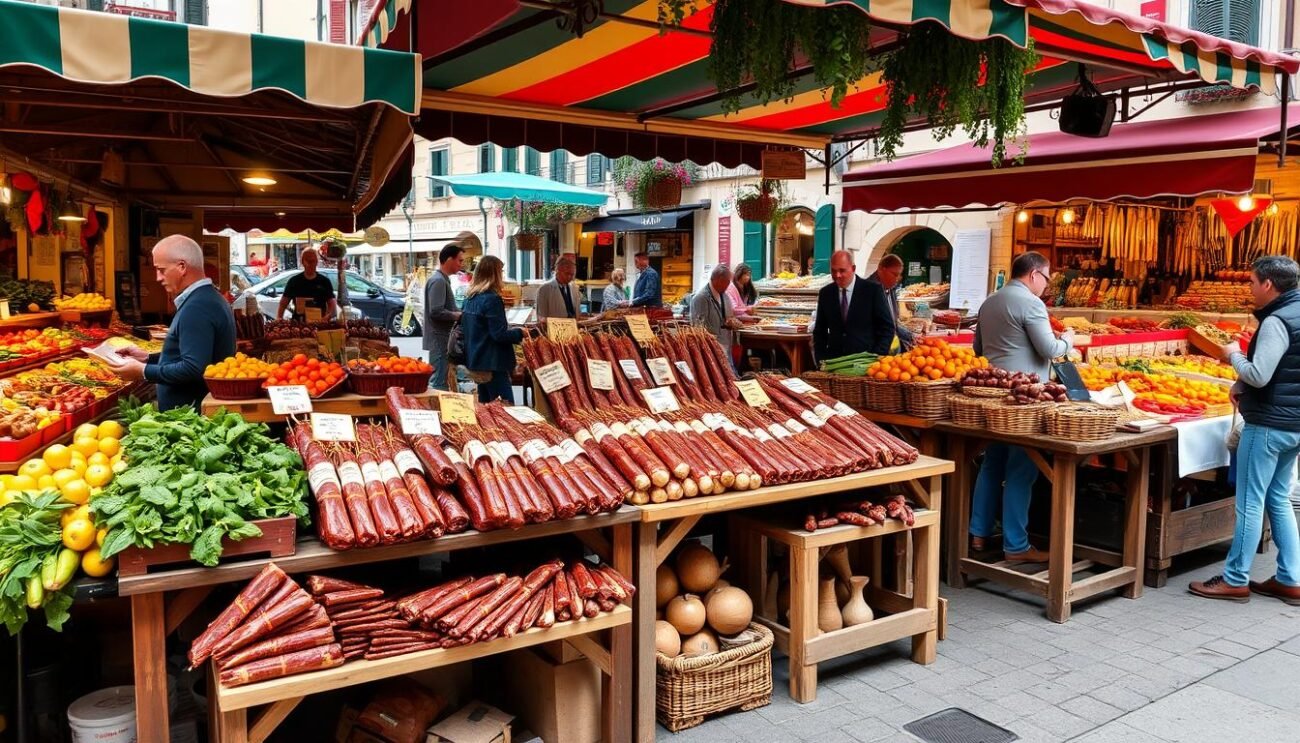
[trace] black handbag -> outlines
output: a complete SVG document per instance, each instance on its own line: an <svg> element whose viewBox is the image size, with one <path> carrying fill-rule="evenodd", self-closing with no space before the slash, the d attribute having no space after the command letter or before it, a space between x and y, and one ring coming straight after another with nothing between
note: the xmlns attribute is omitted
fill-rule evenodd
<svg viewBox="0 0 1300 743"><path fill-rule="evenodd" d="M451 330L448 339L447 349L448 359L451 364L464 364L466 360L466 354L463 329L460 320L457 320Z"/></svg>

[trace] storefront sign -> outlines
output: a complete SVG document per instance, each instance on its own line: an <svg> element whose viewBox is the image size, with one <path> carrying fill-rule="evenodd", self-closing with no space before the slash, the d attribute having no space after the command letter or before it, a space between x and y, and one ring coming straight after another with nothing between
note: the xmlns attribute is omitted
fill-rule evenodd
<svg viewBox="0 0 1300 743"><path fill-rule="evenodd" d="M766 179L789 180L802 180L806 178L806 158L803 150L765 150L762 154L762 177Z"/></svg>
<svg viewBox="0 0 1300 743"><path fill-rule="evenodd" d="M724 265L731 265L731 220L729 216L723 216L718 218L718 234L717 238L718 250L718 263Z"/></svg>
<svg viewBox="0 0 1300 743"><path fill-rule="evenodd" d="M1167 21L1167 0L1148 0L1140 4L1140 17L1162 22Z"/></svg>
<svg viewBox="0 0 1300 743"><path fill-rule="evenodd" d="M161 10L150 8L125 5L114 3L106 3L103 8L103 12L133 17L176 22L176 12L169 10Z"/></svg>

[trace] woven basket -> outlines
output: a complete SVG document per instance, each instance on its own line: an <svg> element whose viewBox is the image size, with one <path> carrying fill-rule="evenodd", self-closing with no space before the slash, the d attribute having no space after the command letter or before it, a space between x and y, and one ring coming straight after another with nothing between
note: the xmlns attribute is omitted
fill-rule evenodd
<svg viewBox="0 0 1300 743"><path fill-rule="evenodd" d="M533 251L538 250L542 247L543 236L538 233L524 233L523 232L515 234L515 245L517 249L525 251Z"/></svg>
<svg viewBox="0 0 1300 743"><path fill-rule="evenodd" d="M221 400L243 400L254 399L266 396L261 384L267 379L263 377L248 379L218 379L205 377L204 380L213 398Z"/></svg>
<svg viewBox="0 0 1300 743"><path fill-rule="evenodd" d="M868 379L865 383L866 395L866 407L877 411L889 413L901 413L905 411L904 392L904 384L892 381Z"/></svg>
<svg viewBox="0 0 1300 743"><path fill-rule="evenodd" d="M1115 434L1120 418L1120 410L1096 405L1082 404L1078 405L1059 405L1045 414L1045 430L1048 435L1072 441L1085 442L1106 440Z"/></svg>
<svg viewBox="0 0 1300 743"><path fill-rule="evenodd" d="M972 398L997 399L1005 398L1009 395L1010 391L1002 388L991 388L967 386L963 386L961 389L962 394Z"/></svg>
<svg viewBox="0 0 1300 743"><path fill-rule="evenodd" d="M961 394L952 394L949 401L952 421L958 425L982 428L986 426L985 410L991 403L982 398L968 396Z"/></svg>
<svg viewBox="0 0 1300 743"><path fill-rule="evenodd" d="M700 725L706 715L738 708L744 712L770 704L772 688L771 650L774 639L770 629L752 622L749 629L759 635L759 640L744 646L694 658L670 658L656 652L656 717L661 725L673 732Z"/></svg>
<svg viewBox="0 0 1300 743"><path fill-rule="evenodd" d="M1011 435L1033 435L1042 433L1044 429L1044 420L1047 412L1056 403L1033 403L1024 405L996 404L988 403L985 409L986 428L991 431Z"/></svg>
<svg viewBox="0 0 1300 743"><path fill-rule="evenodd" d="M957 386L954 380L939 380L941 381L911 382L902 385L905 389L905 408L907 413L918 417L937 420L949 417L950 412L949 397Z"/></svg>
<svg viewBox="0 0 1300 743"><path fill-rule="evenodd" d="M867 407L866 390L866 377L861 377L838 375L831 375L831 385L830 394L851 407L857 409Z"/></svg>
<svg viewBox="0 0 1300 743"><path fill-rule="evenodd" d="M746 222L765 223L771 221L776 205L776 199L767 194L760 194L748 198L737 200L736 205L737 214Z"/></svg>
<svg viewBox="0 0 1300 743"><path fill-rule="evenodd" d="M663 178L652 183L647 187L644 207L652 210L673 208L681 204L682 192L682 183L675 178Z"/></svg>
<svg viewBox="0 0 1300 743"><path fill-rule="evenodd" d="M800 378L821 392L831 394L831 388L834 375L829 373L818 371L809 371L802 374Z"/></svg>
<svg viewBox="0 0 1300 743"><path fill-rule="evenodd" d="M390 387L401 387L406 394L418 394L428 391L431 373L360 373L350 372L346 378L349 390L359 395L368 396L383 396Z"/></svg>

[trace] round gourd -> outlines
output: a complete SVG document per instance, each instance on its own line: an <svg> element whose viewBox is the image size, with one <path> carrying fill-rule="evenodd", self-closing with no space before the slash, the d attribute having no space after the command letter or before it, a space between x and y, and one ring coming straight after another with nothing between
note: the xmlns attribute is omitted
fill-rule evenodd
<svg viewBox="0 0 1300 743"><path fill-rule="evenodd" d="M708 625L720 635L731 636L745 630L749 625L753 616L753 603L748 594L740 588L728 586L711 592L706 603L706 617Z"/></svg>
<svg viewBox="0 0 1300 743"><path fill-rule="evenodd" d="M729 587L730 583L724 579L718 579L705 596L704 600L707 606L708 598L721 589Z"/></svg>
<svg viewBox="0 0 1300 743"><path fill-rule="evenodd" d="M656 651L670 658L678 656L681 651L681 637L673 625L666 621L656 621L655 634L655 645Z"/></svg>
<svg viewBox="0 0 1300 743"><path fill-rule="evenodd" d="M716 556L707 548L696 541L681 547L676 559L676 572L682 591L704 595L714 586L720 577L721 569Z"/></svg>
<svg viewBox="0 0 1300 743"><path fill-rule="evenodd" d="M709 629L704 629L683 641L681 647L681 653L686 657L694 657L716 653L720 650L716 636Z"/></svg>
<svg viewBox="0 0 1300 743"><path fill-rule="evenodd" d="M678 579L672 568L668 564L658 566L656 573L656 607L663 607L672 599L678 595L680 591Z"/></svg>
<svg viewBox="0 0 1300 743"><path fill-rule="evenodd" d="M704 604L696 595L686 594L673 599L667 604L666 614L667 620L683 636L695 635L704 627L706 620L706 612Z"/></svg>

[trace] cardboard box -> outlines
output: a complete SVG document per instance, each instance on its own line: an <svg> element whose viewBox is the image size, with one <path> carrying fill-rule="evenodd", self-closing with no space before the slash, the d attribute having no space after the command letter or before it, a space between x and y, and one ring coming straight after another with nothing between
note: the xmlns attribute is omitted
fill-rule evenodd
<svg viewBox="0 0 1300 743"><path fill-rule="evenodd" d="M511 725L513 716L487 704L477 701L472 701L447 718L429 728L426 735L426 743L511 743Z"/></svg>
<svg viewBox="0 0 1300 743"><path fill-rule="evenodd" d="M530 649L508 653L504 659L505 694L511 709L515 711L521 723L536 733L546 743L598 743L601 738L601 673L586 657L566 663L557 663Z"/></svg>

